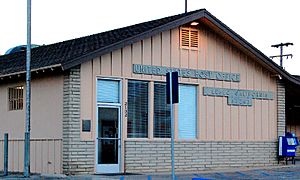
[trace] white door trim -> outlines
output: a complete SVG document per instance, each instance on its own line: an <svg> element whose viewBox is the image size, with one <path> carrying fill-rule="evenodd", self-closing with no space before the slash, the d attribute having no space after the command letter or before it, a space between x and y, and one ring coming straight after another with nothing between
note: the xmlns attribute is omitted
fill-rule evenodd
<svg viewBox="0 0 300 180"><path fill-rule="evenodd" d="M96 159L95 164L96 169L96 173L100 174L107 173L120 173L121 171L121 155L122 151L121 144L122 143L121 140L122 133L121 129L121 106L117 105L97 105L97 109L96 134L96 150L95 154ZM118 149L118 164L98 164L98 152L99 148L98 139L98 124L99 112L99 108L113 108L118 109Z"/></svg>

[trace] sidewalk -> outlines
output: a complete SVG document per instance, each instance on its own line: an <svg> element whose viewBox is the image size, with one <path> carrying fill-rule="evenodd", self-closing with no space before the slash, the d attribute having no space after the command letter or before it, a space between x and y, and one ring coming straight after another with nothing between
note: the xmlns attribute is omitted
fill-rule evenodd
<svg viewBox="0 0 300 180"><path fill-rule="evenodd" d="M189 172L185 173L176 173L177 180L190 180L195 179L199 180L208 179L223 179L227 180L236 179L287 179L300 179L300 162L295 165L283 165L267 167L248 168L230 169L226 169L210 171ZM43 179L47 180L60 179L68 179L82 180L80 179L89 180L162 180L171 179L171 174L156 173L154 174L138 174L116 175L83 175L73 176L57 175L47 174L33 175L29 178L23 178L22 174L11 175L4 177L0 175L0 179Z"/></svg>

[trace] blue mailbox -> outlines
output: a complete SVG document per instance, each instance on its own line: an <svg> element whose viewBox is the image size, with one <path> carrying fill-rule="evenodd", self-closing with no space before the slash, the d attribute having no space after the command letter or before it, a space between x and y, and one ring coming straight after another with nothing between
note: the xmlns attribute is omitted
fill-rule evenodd
<svg viewBox="0 0 300 180"><path fill-rule="evenodd" d="M279 136L279 157L278 162L281 157L285 158L287 164L287 162L288 158L292 158L292 161L294 165L295 163L294 157L296 156L296 151L298 144L299 146L298 138L293 134L288 132L284 135L286 136Z"/></svg>

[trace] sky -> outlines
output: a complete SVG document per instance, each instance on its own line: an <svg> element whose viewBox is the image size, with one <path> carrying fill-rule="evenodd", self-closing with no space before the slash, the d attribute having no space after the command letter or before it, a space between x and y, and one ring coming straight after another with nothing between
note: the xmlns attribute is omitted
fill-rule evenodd
<svg viewBox="0 0 300 180"><path fill-rule="evenodd" d="M184 12L184 0L82 0L32 0L32 32L31 43L41 45L50 44L106 31L134 24L182 13ZM280 52L278 48L272 48L271 45L276 44L290 42L294 43L294 46L284 47L283 54L294 54L293 59L288 59L284 58L283 66L289 73L300 75L300 22L297 17L300 17L300 0L188 0L188 11L205 8L211 13L233 30L261 51L268 56L279 55ZM9 48L26 43L26 0L0 0L0 54L4 54ZM273 60L279 64L279 58Z"/></svg>

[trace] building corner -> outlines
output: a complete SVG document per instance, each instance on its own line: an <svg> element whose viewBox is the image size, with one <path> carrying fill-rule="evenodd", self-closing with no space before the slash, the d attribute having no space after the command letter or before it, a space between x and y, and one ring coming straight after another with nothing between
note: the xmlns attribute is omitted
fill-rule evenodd
<svg viewBox="0 0 300 180"><path fill-rule="evenodd" d="M282 80L278 80L276 81L277 87L277 135L279 136L283 136L285 135L286 127L286 120L285 103L285 85L283 81Z"/></svg>
<svg viewBox="0 0 300 180"><path fill-rule="evenodd" d="M64 76L63 95L63 158L63 173L68 175L83 174L90 174L94 172L94 160L95 148L94 141L82 141L80 135L81 131L80 108L80 88L81 84L80 79L80 66L77 66L65 72Z"/></svg>

